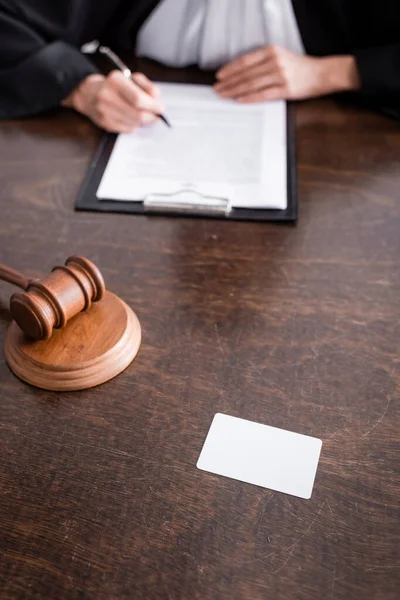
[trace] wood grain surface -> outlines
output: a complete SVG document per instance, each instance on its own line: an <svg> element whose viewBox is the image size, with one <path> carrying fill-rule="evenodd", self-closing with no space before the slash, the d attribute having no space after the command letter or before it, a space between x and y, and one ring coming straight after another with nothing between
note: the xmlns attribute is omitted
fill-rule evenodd
<svg viewBox="0 0 400 600"><path fill-rule="evenodd" d="M38 278L70 254L84 255L99 265L109 288L136 310L144 333L138 358L117 378L93 390L70 393L44 392L22 383L9 371L2 354L0 364L1 448L0 483L2 494L0 517L2 600L397 600L400 583L399 530L400 234L400 125L366 110L326 98L297 106L300 213L298 226L80 213L73 210L77 190L101 134L81 116L62 110L30 120L0 124L0 261ZM313 496L306 501L196 470L195 464L216 411L322 438L323 446ZM6 307L12 286L0 283L0 343L4 341L9 318ZM175 78L175 73L146 69L151 76ZM186 81L197 74L185 72Z"/></svg>

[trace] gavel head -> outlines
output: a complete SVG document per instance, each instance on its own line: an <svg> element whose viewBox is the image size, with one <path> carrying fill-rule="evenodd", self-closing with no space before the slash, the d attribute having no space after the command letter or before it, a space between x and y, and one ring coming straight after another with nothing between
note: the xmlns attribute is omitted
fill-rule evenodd
<svg viewBox="0 0 400 600"><path fill-rule="evenodd" d="M21 329L31 337L37 340L46 340L50 338L54 328L61 328L65 326L68 320L80 312L88 309L92 303L101 299L105 291L105 285L101 272L92 262L82 257L73 256L68 258L64 266L55 267L50 275L41 281L31 280L24 293L14 293L11 298L10 303L11 314Z"/></svg>

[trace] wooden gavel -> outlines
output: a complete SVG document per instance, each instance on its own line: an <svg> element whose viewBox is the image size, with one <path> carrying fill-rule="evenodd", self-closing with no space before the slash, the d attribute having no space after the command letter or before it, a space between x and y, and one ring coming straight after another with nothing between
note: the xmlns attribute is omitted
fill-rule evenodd
<svg viewBox="0 0 400 600"><path fill-rule="evenodd" d="M25 293L14 293L10 300L10 311L17 324L28 335L37 340L48 340L51 336L54 328L63 328L69 320L80 312L88 309L92 303L101 300L105 291L105 285L103 277L99 269L90 261L82 257L71 256L66 261L64 266L57 266L53 268L52 273L42 280L29 279L19 272L0 264L0 279L15 285L23 289Z"/></svg>

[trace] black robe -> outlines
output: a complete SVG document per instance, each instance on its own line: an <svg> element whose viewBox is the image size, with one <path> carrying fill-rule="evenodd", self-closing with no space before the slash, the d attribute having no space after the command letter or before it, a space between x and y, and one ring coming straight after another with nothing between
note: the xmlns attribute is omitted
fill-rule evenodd
<svg viewBox="0 0 400 600"><path fill-rule="evenodd" d="M32 115L57 105L87 76L96 72L96 66L78 50L84 43L97 39L117 50L121 48L134 50L137 32L160 0L0 0L0 118L11 118ZM360 94L392 112L400 114L400 45L399 0L292 0L304 46L308 54L318 56L337 54L353 54L356 58L362 82Z"/></svg>

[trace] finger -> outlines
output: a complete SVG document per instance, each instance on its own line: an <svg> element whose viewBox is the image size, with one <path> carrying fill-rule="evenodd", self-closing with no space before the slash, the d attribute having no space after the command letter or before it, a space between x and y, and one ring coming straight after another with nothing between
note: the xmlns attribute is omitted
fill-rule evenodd
<svg viewBox="0 0 400 600"><path fill-rule="evenodd" d="M238 84L245 82L249 82L257 77L269 74L276 70L275 66L268 61L263 61L251 67L245 71L240 72L228 77L224 78L224 80L219 81L213 86L215 90L219 93L226 89L231 88Z"/></svg>
<svg viewBox="0 0 400 600"><path fill-rule="evenodd" d="M140 125L147 125L152 124L158 121L158 117L156 114L147 112L148 111L139 111L139 121Z"/></svg>
<svg viewBox="0 0 400 600"><path fill-rule="evenodd" d="M142 89L131 79L126 78L120 71L113 71L108 77L111 86L120 96L123 99L129 104L139 110L146 110L157 113L162 112L163 109L162 104L158 99L154 98Z"/></svg>
<svg viewBox="0 0 400 600"><path fill-rule="evenodd" d="M119 88L114 85L104 86L104 88L99 95L98 110L112 111L114 116L116 116L122 121L132 122L142 124L146 124L154 122L157 118L155 112L141 111L138 107L128 103L123 96L121 97Z"/></svg>
<svg viewBox="0 0 400 600"><path fill-rule="evenodd" d="M97 104L97 114L101 116L102 119L111 118L127 124L127 127L153 123L157 120L157 116L153 113L138 110L137 108L133 107L126 102L111 88L104 88L99 95L100 99Z"/></svg>
<svg viewBox="0 0 400 600"><path fill-rule="evenodd" d="M261 62L268 61L274 57L278 49L274 46L267 46L244 55L232 61L218 71L216 75L217 79L221 81L227 78L244 71Z"/></svg>
<svg viewBox="0 0 400 600"><path fill-rule="evenodd" d="M97 111L112 111L119 114L119 115L122 120L137 120L139 112L137 108L129 103L123 98L119 94L116 90L109 86L105 86L99 93L97 101Z"/></svg>
<svg viewBox="0 0 400 600"><path fill-rule="evenodd" d="M142 73L134 73L132 76L133 81L139 85L145 91L154 98L161 99L161 93L159 88L150 80Z"/></svg>
<svg viewBox="0 0 400 600"><path fill-rule="evenodd" d="M123 113L118 110L116 110L112 107L107 107L101 106L97 111L96 120L103 125L102 126L108 130L111 123L118 123L119 126L124 128L125 131L131 131L140 125L140 115L137 111L134 116L128 117Z"/></svg>
<svg viewBox="0 0 400 600"><path fill-rule="evenodd" d="M141 126L144 126L152 124L158 120L158 116L153 113L149 113L145 111L138 111L136 117L135 121L130 121L120 116L120 114L112 112L103 117L102 121L104 122L117 124L120 132L132 132Z"/></svg>
<svg viewBox="0 0 400 600"><path fill-rule="evenodd" d="M271 74L263 77L259 77L251 81L245 82L237 85L233 87L220 92L221 97L226 98L236 98L258 92L270 87L275 87L279 86L283 84L282 78L277 74Z"/></svg>
<svg viewBox="0 0 400 600"><path fill-rule="evenodd" d="M280 72L274 69L266 69L264 65L262 69L256 69L250 74L240 78L236 78L225 84L220 87L215 87L216 92L223 98L235 98L242 95L260 90L264 88L278 85L283 83L283 78Z"/></svg>
<svg viewBox="0 0 400 600"><path fill-rule="evenodd" d="M281 85L266 88L257 92L246 95L241 96L236 99L238 103L248 104L251 103L258 103L276 100L287 99L287 92L285 87Z"/></svg>
<svg viewBox="0 0 400 600"><path fill-rule="evenodd" d="M108 118L96 120L97 124L102 128L108 132L113 133L132 133L137 129L138 125L127 124L127 123L116 118L106 117Z"/></svg>

